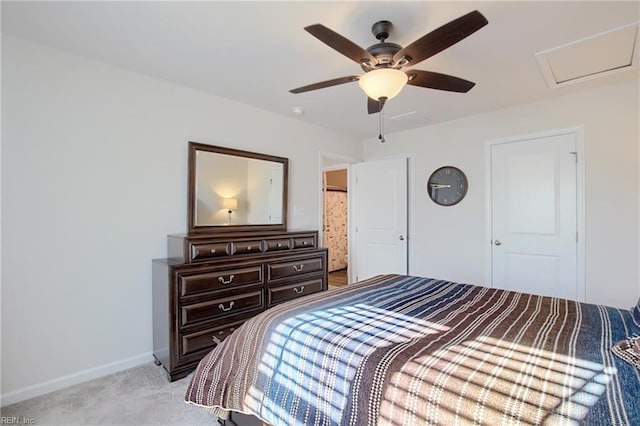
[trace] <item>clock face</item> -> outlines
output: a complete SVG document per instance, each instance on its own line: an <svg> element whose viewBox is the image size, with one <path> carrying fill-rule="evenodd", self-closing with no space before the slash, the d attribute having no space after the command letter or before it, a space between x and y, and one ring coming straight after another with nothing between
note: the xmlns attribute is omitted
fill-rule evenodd
<svg viewBox="0 0 640 426"><path fill-rule="evenodd" d="M458 168L451 166L445 166L434 171L429 178L427 184L427 192L431 199L436 203L443 206L451 206L460 202L466 194L468 186L468 182L465 174Z"/></svg>

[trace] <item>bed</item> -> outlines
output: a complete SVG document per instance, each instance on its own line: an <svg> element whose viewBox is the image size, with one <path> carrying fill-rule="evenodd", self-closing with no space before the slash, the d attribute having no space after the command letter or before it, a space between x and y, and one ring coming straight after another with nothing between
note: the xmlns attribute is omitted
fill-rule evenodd
<svg viewBox="0 0 640 426"><path fill-rule="evenodd" d="M185 400L225 419L232 412L250 414L271 425L314 425L523 424L640 424L640 369L633 349L640 331L640 303L627 310L414 276L385 275L324 293L312 295L276 306L246 322L201 361L187 388Z"/></svg>

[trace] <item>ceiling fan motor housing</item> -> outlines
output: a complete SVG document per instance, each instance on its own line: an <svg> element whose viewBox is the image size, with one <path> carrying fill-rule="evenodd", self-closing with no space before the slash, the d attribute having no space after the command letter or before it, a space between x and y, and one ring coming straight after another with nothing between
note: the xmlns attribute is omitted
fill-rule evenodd
<svg viewBox="0 0 640 426"><path fill-rule="evenodd" d="M402 49L402 46L395 43L386 42L382 42L371 46L366 50L378 60L378 65L376 68L380 67L391 66L393 63L393 58L396 53Z"/></svg>
<svg viewBox="0 0 640 426"><path fill-rule="evenodd" d="M369 71L373 69L393 66L393 58L396 53L402 49L402 46L395 43L386 42L386 41L393 26L391 22L385 20L374 23L371 30L373 34L380 42L367 48L367 50L371 55L375 57L378 63L376 65L364 64L362 67L364 71Z"/></svg>

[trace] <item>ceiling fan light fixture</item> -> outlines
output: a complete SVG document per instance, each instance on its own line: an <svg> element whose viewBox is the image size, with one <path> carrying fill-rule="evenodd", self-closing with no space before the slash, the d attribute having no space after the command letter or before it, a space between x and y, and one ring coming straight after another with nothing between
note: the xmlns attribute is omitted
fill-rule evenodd
<svg viewBox="0 0 640 426"><path fill-rule="evenodd" d="M382 68L376 70L370 71L361 76L358 81L359 85L369 98L376 100L383 98L390 99L396 96L406 84L408 80L407 74L397 69L391 68Z"/></svg>

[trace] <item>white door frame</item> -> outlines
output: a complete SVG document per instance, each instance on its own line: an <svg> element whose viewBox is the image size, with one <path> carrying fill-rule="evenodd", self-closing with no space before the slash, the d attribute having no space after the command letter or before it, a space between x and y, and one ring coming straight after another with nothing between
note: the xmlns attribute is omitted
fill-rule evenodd
<svg viewBox="0 0 640 426"><path fill-rule="evenodd" d="M577 163L576 170L576 222L578 235L576 272L578 301L586 301L585 254L586 241L585 224L585 211L584 178L585 174L584 163L584 127L580 125L571 127L550 130L524 135L516 135L498 139L485 141L485 204L486 208L485 239L486 243L485 256L485 282L487 286L492 286L492 205L491 201L492 189L491 174L492 170L491 155L491 146L501 144L567 134L575 134L576 138Z"/></svg>

